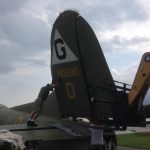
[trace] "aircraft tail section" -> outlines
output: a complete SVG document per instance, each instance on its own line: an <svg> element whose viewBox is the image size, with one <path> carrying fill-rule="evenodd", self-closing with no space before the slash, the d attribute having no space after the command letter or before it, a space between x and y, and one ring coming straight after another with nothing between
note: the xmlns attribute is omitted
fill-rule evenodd
<svg viewBox="0 0 150 150"><path fill-rule="evenodd" d="M75 12L72 12L68 11L70 12L65 12L61 14L60 15L54 23L51 38L51 51L52 49L51 57L52 55L51 62L51 66L52 76L54 80L60 79L62 84L55 90L62 116L66 117L71 116L75 117L77 116L81 116L88 117L90 114L90 105L89 96L87 91L87 87L85 79L85 75L84 75L82 63L80 59L80 54L78 48L78 44L76 34L76 20L79 15Z"/></svg>
<svg viewBox="0 0 150 150"><path fill-rule="evenodd" d="M54 80L60 79L63 83L55 90L56 94L61 111L63 116L86 117L91 119L99 117L99 118L112 116L113 113L112 106L115 100L113 94L116 90L114 82L107 64L100 46L96 37L93 31L86 21L76 12L72 11L65 11L59 15L53 26L51 38L51 66L52 76Z"/></svg>

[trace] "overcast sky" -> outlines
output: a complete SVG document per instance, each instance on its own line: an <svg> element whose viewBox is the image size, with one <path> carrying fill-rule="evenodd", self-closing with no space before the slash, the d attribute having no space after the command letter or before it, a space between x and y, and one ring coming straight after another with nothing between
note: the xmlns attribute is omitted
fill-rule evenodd
<svg viewBox="0 0 150 150"><path fill-rule="evenodd" d="M143 53L150 50L150 0L81 0L38 0L0 0L0 103L9 106L13 106L33 101L36 97L39 91L40 87L51 81L50 64L50 37L52 26L58 14L66 9L71 9L76 10L86 19L93 29L100 43L114 78L116 80L132 84L136 71Z"/></svg>

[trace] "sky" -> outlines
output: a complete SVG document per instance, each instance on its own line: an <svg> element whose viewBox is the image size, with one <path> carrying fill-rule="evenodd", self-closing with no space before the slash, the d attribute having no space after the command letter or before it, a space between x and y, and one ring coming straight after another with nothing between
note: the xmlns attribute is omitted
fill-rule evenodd
<svg viewBox="0 0 150 150"><path fill-rule="evenodd" d="M135 75L143 53L150 50L150 0L112 0L114 1L106 0L75 0L77 1L69 0L0 0L0 103L10 107L29 102L34 101L41 87L51 82L50 61L50 38L52 27L56 18L57 18L60 13L67 9L72 9L78 11L87 21L93 29L99 41L113 76L114 80L116 80L130 84L132 84ZM146 98L146 104L150 96L150 91Z"/></svg>

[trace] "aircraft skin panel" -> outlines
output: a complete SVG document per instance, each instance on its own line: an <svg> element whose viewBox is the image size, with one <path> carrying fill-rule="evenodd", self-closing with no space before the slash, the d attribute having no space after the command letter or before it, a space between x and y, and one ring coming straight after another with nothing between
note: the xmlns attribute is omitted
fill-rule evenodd
<svg viewBox="0 0 150 150"><path fill-rule="evenodd" d="M51 121L48 121L50 122L45 124L40 122L38 127L27 127L26 124L8 125L2 125L1 124L0 129L6 129L10 130L10 131L20 135L23 137L24 141L41 140L45 141L62 140L70 139L83 138L88 137L90 134L89 129L88 131L89 124L82 124L82 122L79 123L79 122L70 123L66 121L67 122L60 120L62 121L58 120L60 121L53 121L57 124L58 123L62 125L62 127L68 127L66 128L71 130L70 131L74 132L72 133L80 134L80 136L76 136L71 134L69 134L68 130L66 131L64 131L54 126L54 127L50 125L51 123Z"/></svg>
<svg viewBox="0 0 150 150"><path fill-rule="evenodd" d="M88 104L87 106L85 100L89 100L88 99L85 89L87 87L84 87L84 79L78 66L81 65L77 62L75 63L65 64L65 67L66 69L64 69L64 65L55 66L55 70L57 70L56 74L52 74L55 76L57 76L62 79L63 84L59 85L59 86L55 91L57 96L58 104L62 105L60 107L60 108L63 114L63 115L72 116L85 116L85 117L89 116L90 113ZM73 70L71 71L70 72L71 76L66 74L66 75L63 73L61 74L57 73L67 69L67 70ZM67 77L62 77L62 76L66 76ZM62 68L61 70L59 69ZM72 71L75 70L77 71Z"/></svg>
<svg viewBox="0 0 150 150"><path fill-rule="evenodd" d="M51 48L52 52L51 57L52 55L51 64L51 69L53 80L61 79L61 84L55 90L62 116L74 116L89 117L90 115L90 103L86 84L81 62L80 59L80 55L78 51L77 52L78 47L76 33L76 28L75 24L76 18L78 14L74 12L70 12L66 13L62 13L54 23L51 38Z"/></svg>
<svg viewBox="0 0 150 150"><path fill-rule="evenodd" d="M1 126L0 128L2 129L6 129L6 128L11 130L15 130L15 128L18 130L20 129L21 130L22 128L19 127L24 127L23 129L27 129L26 131L17 131L13 131L13 133L20 135L23 137L24 141L30 141L35 140L33 141L37 140L36 141L40 140L44 141L48 140L46 141L50 140L48 141L53 140L60 140L73 139L74 137L58 129L40 129L42 130L38 129L36 131L34 127L34 130L33 127L31 131L28 126L28 128L26 126L26 124L21 124L23 125L16 125L6 126L8 125L4 126Z"/></svg>
<svg viewBox="0 0 150 150"><path fill-rule="evenodd" d="M89 25L85 20L83 17L79 16L77 19L76 23L77 29L77 37L79 44L79 49L81 54L81 58L83 62L83 67L85 71L87 83L89 87L90 84L92 89L93 87L95 100L97 101L92 103L92 108L94 116L103 117L108 116L112 116L113 112L112 107L112 105L115 101L114 97L114 93L116 90L114 82L108 66L106 61L99 43L93 31ZM107 90L110 88L112 90Z"/></svg>
<svg viewBox="0 0 150 150"><path fill-rule="evenodd" d="M13 107L9 108L5 107L1 107L0 110L0 125L18 124L21 124L26 123L29 118L31 112L33 108L34 102L30 103L29 103ZM37 123L41 122L46 123L52 121L54 121L61 117L59 107L58 109L58 104L56 98L55 92L52 92L48 97L43 106L43 109L41 114L37 119L36 121Z"/></svg>
<svg viewBox="0 0 150 150"><path fill-rule="evenodd" d="M86 21L81 16L77 18L77 32L79 45L82 58L81 59L83 60L84 70L85 70L88 83L88 84L99 85L106 87L107 86L112 85L115 91L115 85L111 74L108 66L101 48L99 43L93 31ZM108 95L103 92L102 92L104 96L108 99L109 99Z"/></svg>

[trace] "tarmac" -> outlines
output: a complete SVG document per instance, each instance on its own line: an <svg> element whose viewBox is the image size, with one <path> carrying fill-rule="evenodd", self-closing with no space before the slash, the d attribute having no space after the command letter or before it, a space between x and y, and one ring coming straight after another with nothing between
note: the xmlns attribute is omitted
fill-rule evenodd
<svg viewBox="0 0 150 150"><path fill-rule="evenodd" d="M118 145L117 150L143 150L145 149L132 148L119 146Z"/></svg>
<svg viewBox="0 0 150 150"><path fill-rule="evenodd" d="M145 133L143 132L148 133L149 132L150 134L150 125L149 125L145 127L128 127L126 131L117 131L114 133L119 134L123 134L136 133Z"/></svg>

